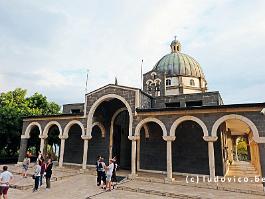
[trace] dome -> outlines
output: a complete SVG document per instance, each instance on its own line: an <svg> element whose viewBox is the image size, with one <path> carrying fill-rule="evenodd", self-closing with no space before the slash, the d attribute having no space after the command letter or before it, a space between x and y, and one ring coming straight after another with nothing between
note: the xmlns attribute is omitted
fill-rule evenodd
<svg viewBox="0 0 265 199"><path fill-rule="evenodd" d="M171 53L164 56L159 60L153 69L158 71L163 72L169 75L176 76L174 75L188 76L201 78L205 79L203 72L199 64L195 59L188 55L184 54L180 52L181 48L181 46L180 42L175 39L171 43L170 48L171 46Z"/></svg>

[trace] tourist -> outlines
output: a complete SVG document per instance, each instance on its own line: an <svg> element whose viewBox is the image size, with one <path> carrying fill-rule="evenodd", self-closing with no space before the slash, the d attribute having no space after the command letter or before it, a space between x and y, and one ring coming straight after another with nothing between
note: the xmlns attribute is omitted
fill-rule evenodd
<svg viewBox="0 0 265 199"><path fill-rule="evenodd" d="M105 166L106 174L106 189L107 191L111 191L111 179L114 167L113 161L111 158L109 161L109 166Z"/></svg>
<svg viewBox="0 0 265 199"><path fill-rule="evenodd" d="M41 161L39 160L36 164L34 168L34 170L33 179L35 180L35 184L33 190L33 192L38 191L40 179L41 167Z"/></svg>
<svg viewBox="0 0 265 199"><path fill-rule="evenodd" d="M111 179L111 182L113 182L113 190L115 187L114 187L117 183L117 179L116 172L118 166L116 161L116 157L114 157L113 160L114 168L113 166L113 171Z"/></svg>
<svg viewBox="0 0 265 199"><path fill-rule="evenodd" d="M41 151L38 151L37 163L40 159L41 160L44 159L42 154Z"/></svg>
<svg viewBox="0 0 265 199"><path fill-rule="evenodd" d="M101 184L101 171L100 173L101 170L100 165L102 168L102 164L100 162L101 156L98 156L97 159L96 164L97 178L97 186L100 186Z"/></svg>
<svg viewBox="0 0 265 199"><path fill-rule="evenodd" d="M99 173L100 177L99 182L100 180L100 184L101 186L101 181L103 181L103 185L102 188L106 188L104 187L106 184L106 180L105 165L106 167L104 160L104 158L100 157L99 166Z"/></svg>
<svg viewBox="0 0 265 199"><path fill-rule="evenodd" d="M8 168L7 166L3 166L3 171L0 175L0 197L1 199L3 194L4 199L5 199L9 198L7 197L7 193L9 188L9 186L11 182L14 178L12 174L13 173L11 173L7 170Z"/></svg>
<svg viewBox="0 0 265 199"><path fill-rule="evenodd" d="M23 161L22 166L22 177L26 178L27 176L28 169L30 164L30 160L29 155L27 152L26 156Z"/></svg>
<svg viewBox="0 0 265 199"><path fill-rule="evenodd" d="M41 166L40 179L40 186L42 186L43 182L42 184L44 175L46 169L46 165L43 157L42 156L41 162Z"/></svg>
<svg viewBox="0 0 265 199"><path fill-rule="evenodd" d="M52 169L53 165L51 158L49 158L47 163L46 166L46 171L45 169L46 173L46 189L49 190L51 186L50 183L52 173Z"/></svg>

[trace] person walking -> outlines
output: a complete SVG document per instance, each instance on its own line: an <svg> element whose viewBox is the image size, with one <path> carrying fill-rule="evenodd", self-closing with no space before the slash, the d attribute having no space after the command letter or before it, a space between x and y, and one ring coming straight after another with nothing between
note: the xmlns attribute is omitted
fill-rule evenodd
<svg viewBox="0 0 265 199"><path fill-rule="evenodd" d="M41 161L38 161L35 166L34 168L34 172L33 179L35 180L34 189L33 187L33 192L38 191L40 179L41 167Z"/></svg>
<svg viewBox="0 0 265 199"><path fill-rule="evenodd" d="M1 199L3 194L4 199L8 199L8 196L7 195L10 183L12 182L14 178L12 173L8 171L8 167L7 166L3 166L3 171L0 175L0 197Z"/></svg>
<svg viewBox="0 0 265 199"><path fill-rule="evenodd" d="M49 190L51 186L50 182L52 173L52 169L53 165L51 158L49 158L47 163L46 166L46 171L45 169L46 173L46 189Z"/></svg>
<svg viewBox="0 0 265 199"><path fill-rule="evenodd" d="M27 178L27 174L30 163L30 159L28 154L27 153L23 161L22 166L22 177Z"/></svg>
<svg viewBox="0 0 265 199"><path fill-rule="evenodd" d="M113 171L114 166L113 161L111 158L109 161L109 166L105 166L106 174L106 189L107 191L111 191L111 179Z"/></svg>

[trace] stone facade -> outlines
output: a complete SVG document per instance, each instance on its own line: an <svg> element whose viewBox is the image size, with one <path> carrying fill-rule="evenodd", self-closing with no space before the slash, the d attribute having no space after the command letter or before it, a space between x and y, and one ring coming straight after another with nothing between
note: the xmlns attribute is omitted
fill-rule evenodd
<svg viewBox="0 0 265 199"><path fill-rule="evenodd" d="M224 105L219 92L206 92L206 80L204 85L200 85L200 93L193 88L194 93L188 94L183 94L181 81L178 85L179 93L174 95L166 95L165 87L167 74L161 71L154 69L143 75L143 91L137 88L109 84L85 95L85 103L63 105L63 114L47 116L37 116L24 118L19 157L19 162L23 161L33 129L37 129L39 133L40 149L43 153L49 137L50 129L56 126L60 140L59 166L70 164L80 165L84 169L88 166L94 165L98 154L108 159L117 156L118 163L122 168L131 170L130 178L136 176L138 171L159 172L166 173L165 182L172 182L174 173L184 173L208 175L212 178L216 175L223 176L228 172L230 163L233 159L234 150L231 139L237 133L248 138L253 143L248 146L252 156L256 156L253 161L260 175L265 175L264 145L265 141L265 103ZM185 69L182 73L175 75L180 78L187 77L205 78L198 64L194 61L193 65L188 66L186 62L180 61L179 66ZM187 67L190 67L192 71L188 71Z"/></svg>

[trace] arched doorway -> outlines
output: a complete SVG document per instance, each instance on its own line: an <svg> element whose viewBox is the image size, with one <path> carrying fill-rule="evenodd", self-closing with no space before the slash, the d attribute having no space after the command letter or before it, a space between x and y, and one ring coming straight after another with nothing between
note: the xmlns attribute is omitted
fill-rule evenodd
<svg viewBox="0 0 265 199"><path fill-rule="evenodd" d="M35 125L30 129L29 136L29 138L27 144L27 153L32 154L30 155L31 157L31 161L35 161L38 155L38 151L40 150L40 140L39 136L41 132L40 131L39 127Z"/></svg>
<svg viewBox="0 0 265 199"><path fill-rule="evenodd" d="M260 162L259 157L259 150L258 145L255 141L258 137L258 131L255 125L251 120L246 117L241 115L232 114L230 115L226 115L218 119L214 124L212 130L212 135L217 135L220 140L222 148L222 161L224 169L223 170L224 175L231 176L249 177L253 177L261 174Z"/></svg>
<svg viewBox="0 0 265 199"><path fill-rule="evenodd" d="M88 143L88 152L87 163L95 165L96 158L99 154L105 158L105 161L108 165L108 159L117 156L117 161L121 169L130 169L131 165L131 150L129 150L131 143L128 137L131 133L132 129L132 112L131 108L129 104L123 97L113 94L108 94L98 99L92 106L88 114L88 120L87 135L93 137ZM99 123L103 125L105 129L104 140L102 137L99 129L92 124ZM125 109L124 113L118 113L121 109Z"/></svg>
<svg viewBox="0 0 265 199"><path fill-rule="evenodd" d="M107 148L108 144L107 140L105 137L105 133L103 129L101 129L99 125L94 125L94 126L92 129L92 138L88 143L88 151L87 164L91 165L95 165L95 164L97 160L97 156L99 156L99 155L105 159L106 164L108 164L108 146Z"/></svg>
<svg viewBox="0 0 265 199"><path fill-rule="evenodd" d="M60 137L59 139L60 132L59 128L55 123L48 128L47 136L48 135L46 139L45 140L44 155L46 155L50 157L54 160L57 161L59 160L60 148Z"/></svg>
<svg viewBox="0 0 265 199"><path fill-rule="evenodd" d="M139 162L138 165L139 170L144 169L142 170L147 170L166 171L167 169L167 165L166 160L167 154L166 145L166 141L163 140L163 131L159 124L155 122L147 122L149 123L145 123L146 127L142 127L140 133L140 141L137 143L140 144L138 148L138 153L139 157L137 158Z"/></svg>
<svg viewBox="0 0 265 199"><path fill-rule="evenodd" d="M209 173L208 145L203 139L204 133L202 127L198 123L194 121L189 120L187 121L182 121L177 127L175 131L176 140L172 142L172 164L173 172L186 173L200 174L204 174L208 175Z"/></svg>
<svg viewBox="0 0 265 199"><path fill-rule="evenodd" d="M82 163L83 153L83 148L84 142L82 138L81 139L82 131L82 130L79 124L72 124L68 132L68 137L65 141L64 157L63 159L65 163L73 163L80 164Z"/></svg>
<svg viewBox="0 0 265 199"><path fill-rule="evenodd" d="M166 171L167 169L167 143L164 141L163 136L167 136L167 131L165 125L159 119L151 117L149 117L140 121L137 125L135 129L135 136L140 138L137 142L137 169L141 171L142 170L147 170Z"/></svg>

